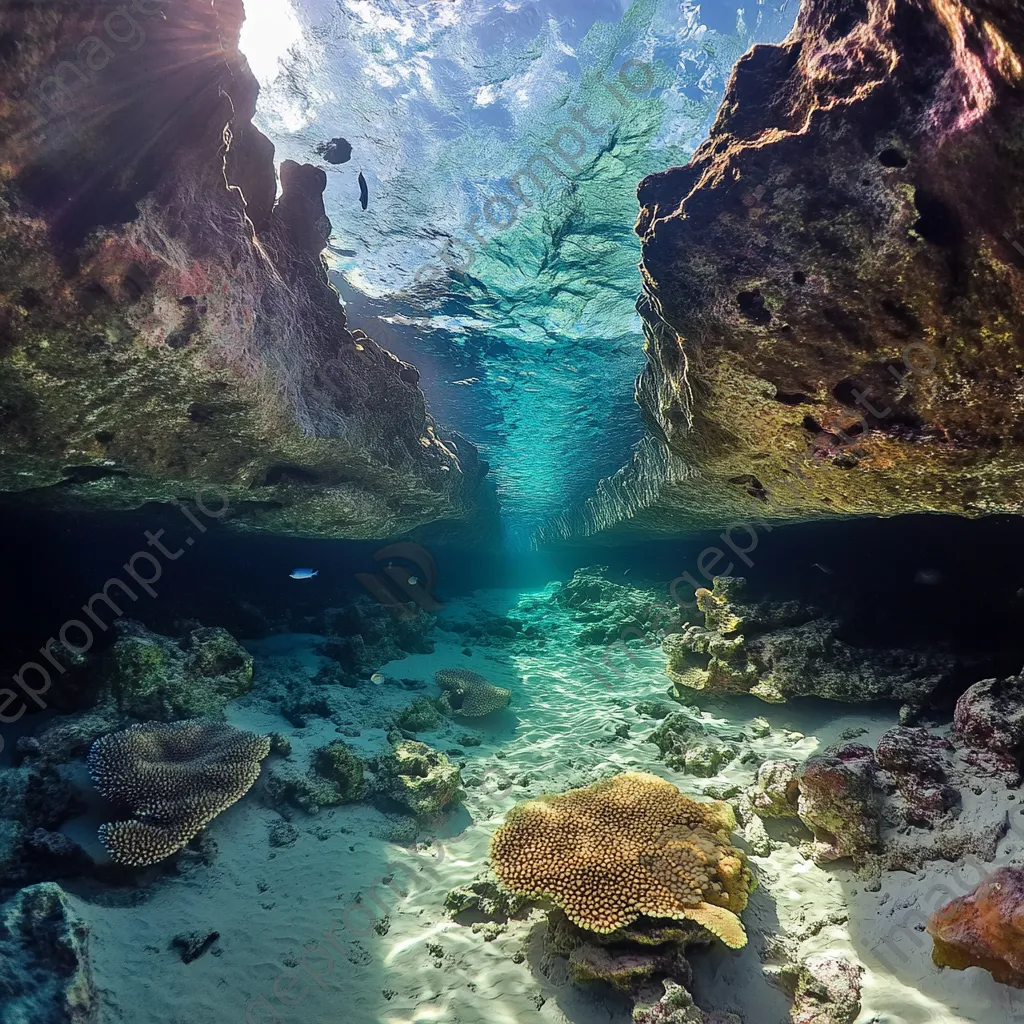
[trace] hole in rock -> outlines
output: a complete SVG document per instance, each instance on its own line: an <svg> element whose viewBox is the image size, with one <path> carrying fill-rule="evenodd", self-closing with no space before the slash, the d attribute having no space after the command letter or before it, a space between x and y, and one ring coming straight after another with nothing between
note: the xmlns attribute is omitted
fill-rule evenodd
<svg viewBox="0 0 1024 1024"><path fill-rule="evenodd" d="M944 200L925 189L917 188L914 195L915 206L919 214L918 220L914 223L913 228L926 242L942 247L954 247L962 241L964 234L963 228L957 213Z"/></svg>
<svg viewBox="0 0 1024 1024"><path fill-rule="evenodd" d="M888 168L901 169L907 167L909 162L900 151L894 148L887 148L878 154L878 161L884 166Z"/></svg>
<svg viewBox="0 0 1024 1024"><path fill-rule="evenodd" d="M863 394L864 389L855 381L849 378L845 378L837 383L832 390L833 396L841 403L848 406L854 406L856 402L855 390L858 394Z"/></svg>
<svg viewBox="0 0 1024 1024"><path fill-rule="evenodd" d="M805 394L800 392L789 392L777 391L775 397L776 401L792 406L803 404L813 404L813 400Z"/></svg>
<svg viewBox="0 0 1024 1024"><path fill-rule="evenodd" d="M758 288L754 290L741 292L737 296L737 301L741 314L751 322L760 326L766 326L771 322L772 316L769 310L765 308L764 298Z"/></svg>

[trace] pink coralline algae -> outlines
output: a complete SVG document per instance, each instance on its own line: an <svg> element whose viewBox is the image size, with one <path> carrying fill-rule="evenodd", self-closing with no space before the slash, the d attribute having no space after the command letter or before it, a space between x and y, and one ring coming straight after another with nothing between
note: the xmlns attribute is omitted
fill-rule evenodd
<svg viewBox="0 0 1024 1024"><path fill-rule="evenodd" d="M1004 779L1010 785L1020 781L1020 758L1024 751L1024 678L1018 676L1005 679L985 679L971 686L958 700L954 715L954 731L970 748L969 759L974 766L985 775Z"/></svg>

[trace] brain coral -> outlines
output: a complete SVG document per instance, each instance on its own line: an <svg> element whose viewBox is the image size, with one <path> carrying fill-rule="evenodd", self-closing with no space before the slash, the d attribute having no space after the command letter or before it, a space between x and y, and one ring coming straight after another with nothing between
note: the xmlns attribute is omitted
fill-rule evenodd
<svg viewBox="0 0 1024 1024"><path fill-rule="evenodd" d="M443 690L452 708L459 714L466 717L479 717L505 707L510 703L511 690L493 685L483 676L467 669L441 669L434 676L439 687Z"/></svg>
<svg viewBox="0 0 1024 1024"><path fill-rule="evenodd" d="M743 947L747 938L737 914L745 907L753 881L743 854L729 845L728 836L735 823L731 809L722 802L697 802L683 795L673 785L651 774L627 773L581 789L528 801L513 808L491 842L491 862L502 883L512 891L555 901L575 925L599 933L611 933L642 916L694 920L734 948Z"/></svg>
<svg viewBox="0 0 1024 1024"><path fill-rule="evenodd" d="M189 842L206 824L245 794L258 777L262 760L270 751L270 738L239 730L226 724L197 720L187 720L169 724L149 722L101 737L92 746L87 763L96 788L107 798L131 809L135 819L102 824L99 831L100 840L116 863L142 867L166 858Z"/></svg>

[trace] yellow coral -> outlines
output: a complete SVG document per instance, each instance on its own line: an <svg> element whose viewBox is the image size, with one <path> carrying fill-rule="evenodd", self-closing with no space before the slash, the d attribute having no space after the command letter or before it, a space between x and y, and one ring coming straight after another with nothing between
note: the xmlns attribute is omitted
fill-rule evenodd
<svg viewBox="0 0 1024 1024"><path fill-rule="evenodd" d="M163 860L189 842L206 824L246 793L259 775L262 760L269 752L271 739L219 723L200 720L187 720L169 724L153 722L130 727L96 740L87 759L95 787L106 797L131 809L135 820L106 823L99 830L100 839L115 862L139 867Z"/></svg>
<svg viewBox="0 0 1024 1024"><path fill-rule="evenodd" d="M510 703L511 690L493 685L482 675L466 669L442 669L435 673L435 679L439 687L444 691L451 707L460 715L466 717L480 717L505 707Z"/></svg>
<svg viewBox="0 0 1024 1024"><path fill-rule="evenodd" d="M737 914L745 907L753 881L742 853L729 845L728 835L736 823L730 807L722 802L699 802L682 795L675 786L651 774L628 773L567 793L542 797L515 806L491 842L491 862L502 883L510 890L536 898L549 898L562 907L569 919L582 928L601 933L613 932L640 917L693 919L736 949L747 940Z"/></svg>

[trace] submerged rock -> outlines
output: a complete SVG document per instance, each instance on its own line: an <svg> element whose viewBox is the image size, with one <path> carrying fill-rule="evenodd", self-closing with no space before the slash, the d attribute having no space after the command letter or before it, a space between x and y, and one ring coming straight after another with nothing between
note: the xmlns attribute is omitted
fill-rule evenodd
<svg viewBox="0 0 1024 1024"><path fill-rule="evenodd" d="M358 800L362 794L364 777L364 762L343 742L335 741L313 752L311 771L302 772L290 767L276 768L270 773L265 790L269 805L278 810L282 804L292 804L314 815L321 807L339 805Z"/></svg>
<svg viewBox="0 0 1024 1024"><path fill-rule="evenodd" d="M494 921L503 922L521 912L529 903L529 898L521 894L514 893L504 888L493 872L488 872L465 886L460 886L448 891L444 901L445 908L453 918L469 913L475 913Z"/></svg>
<svg viewBox="0 0 1024 1024"><path fill-rule="evenodd" d="M647 364L636 388L645 419L680 468L635 473L637 501L619 512L633 532L730 525L743 548L774 520L939 511L970 515L1020 511L1024 451L1017 340L1024 332L1024 261L1017 249L1024 235L1024 170L1016 156L1024 133L1020 100L1024 28L1018 5L952 0L940 5L806 0L791 36L778 46L756 46L738 61L715 125L689 165L647 177L639 191Z"/></svg>
<svg viewBox="0 0 1024 1024"><path fill-rule="evenodd" d="M0 1018L11 1024L31 1021L35 1024L96 1024L99 1020L99 996L93 981L88 949L89 929L70 904L64 891L56 883L48 882L22 889L0 908Z"/></svg>
<svg viewBox="0 0 1024 1024"><path fill-rule="evenodd" d="M320 254L331 231L321 198L328 177L321 168L283 161L278 198L272 145L251 123L259 87L237 44L244 5L232 0L214 5L154 4L137 18L145 47L119 47L116 60L48 107L26 96L0 109L0 351L0 491L35 505L63 509L137 509L145 503L194 501L202 515L243 529L328 537L385 537L438 520L457 520L472 513L483 467L470 443L442 430L428 414L417 371L350 326ZM81 45L122 10L113 0L68 6L56 20L45 3L6 6L0 19L0 36L11 41L0 64L0 96L20 97L28 83L50 80L57 61L65 78L86 77Z"/></svg>
<svg viewBox="0 0 1024 1024"><path fill-rule="evenodd" d="M1006 779L1011 784L1020 780L1020 760L1024 753L1024 677L1011 677L1003 680L985 679L971 686L958 700L954 716L955 733L970 747L972 764L983 774Z"/></svg>
<svg viewBox="0 0 1024 1024"><path fill-rule="evenodd" d="M882 795L876 783L877 764L871 749L858 744L849 744L835 753L811 757L800 770L799 781L798 813L801 821L814 833L815 842L811 852L815 862L825 863L850 856L857 863L863 863L867 855L881 849L880 818Z"/></svg>
<svg viewBox="0 0 1024 1024"><path fill-rule="evenodd" d="M690 624L663 639L663 649L668 657L666 670L679 698L685 699L688 690L753 694L766 701L776 703L807 695L852 702L894 698L920 707L951 680L957 660L941 651L853 647L839 638L841 623L813 607L799 602L748 601L744 578L715 577L713 590L701 589L697 594L698 608L704 613L705 625Z"/></svg>
<svg viewBox="0 0 1024 1024"><path fill-rule="evenodd" d="M822 955L782 969L779 979L793 1000L789 1019L791 1024L854 1024L861 1011L861 980L864 972L860 965L843 957Z"/></svg>
<svg viewBox="0 0 1024 1024"><path fill-rule="evenodd" d="M106 656L101 692L109 697L121 713L131 718L166 721L178 718L218 716L229 701L246 693L252 685L253 659L227 631L218 627L193 629L180 641L159 635L130 620L117 622L118 638Z"/></svg>
<svg viewBox="0 0 1024 1024"><path fill-rule="evenodd" d="M661 752L662 758L669 767L697 777L708 778L715 775L737 755L735 748L714 738L706 727L683 712L677 712L668 716L663 723L651 732L648 741L655 744Z"/></svg>
<svg viewBox="0 0 1024 1024"><path fill-rule="evenodd" d="M404 807L416 816L429 817L440 813L458 801L461 795L460 769L444 755L419 742L408 741L397 743L391 751L375 759L372 763L375 773L374 790Z"/></svg>
<svg viewBox="0 0 1024 1024"><path fill-rule="evenodd" d="M998 982L1024 989L1024 868L1001 868L987 878L970 894L953 900L934 914L927 925L934 940L933 959L937 965L961 970L973 966L981 967L990 972Z"/></svg>

